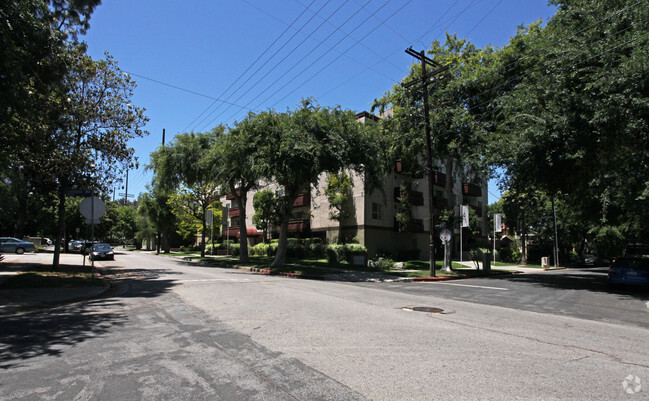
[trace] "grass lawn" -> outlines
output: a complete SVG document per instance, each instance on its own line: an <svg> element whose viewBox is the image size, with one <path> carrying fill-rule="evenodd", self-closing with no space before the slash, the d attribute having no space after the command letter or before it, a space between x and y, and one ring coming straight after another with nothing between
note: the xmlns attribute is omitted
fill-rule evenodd
<svg viewBox="0 0 649 401"><path fill-rule="evenodd" d="M494 266L502 266L513 267L511 266L518 267L532 268L545 269L541 265L537 265L529 264L523 266L518 264L513 263L501 262L498 261L494 262L492 260L491 264Z"/></svg>
<svg viewBox="0 0 649 401"><path fill-rule="evenodd" d="M9 278L0 284L0 288L5 289L34 288L69 287L100 286L105 284L100 278L91 278L91 272L59 271L54 272L40 271L30 271L24 273L18 274Z"/></svg>

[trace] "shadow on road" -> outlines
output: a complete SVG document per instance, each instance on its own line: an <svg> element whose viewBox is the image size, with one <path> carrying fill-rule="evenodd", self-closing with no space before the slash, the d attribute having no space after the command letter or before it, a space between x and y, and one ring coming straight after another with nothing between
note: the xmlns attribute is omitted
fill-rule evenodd
<svg viewBox="0 0 649 401"><path fill-rule="evenodd" d="M514 282L520 282L533 284L550 288L569 290L576 290L607 293L616 295L621 298L630 298L646 299L649 295L649 289L638 287L623 287L614 289L609 286L607 280L607 269L603 268L594 268L589 269L574 269L562 270L554 272L544 272L497 276L492 276L488 279L495 280L504 280Z"/></svg>
<svg viewBox="0 0 649 401"><path fill-rule="evenodd" d="M19 365L22 361L41 356L55 356L61 354L65 348L74 346L90 339L102 336L126 324L128 320L124 307L126 298L148 298L160 296L168 292L175 285L173 280L159 280L160 273L171 274L166 270L136 269L109 269L103 274L112 280L112 288L100 298L19 314L0 317L0 369L8 369ZM68 291L68 288L60 288L61 291Z"/></svg>

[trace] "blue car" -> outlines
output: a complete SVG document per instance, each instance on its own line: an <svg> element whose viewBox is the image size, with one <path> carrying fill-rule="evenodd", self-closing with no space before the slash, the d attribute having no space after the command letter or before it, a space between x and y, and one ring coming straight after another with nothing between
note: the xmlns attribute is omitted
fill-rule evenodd
<svg viewBox="0 0 649 401"><path fill-rule="evenodd" d="M19 239L11 237L0 237L0 252L14 252L17 254L22 254L27 251L35 251L35 247L33 243L29 242L23 241Z"/></svg>
<svg viewBox="0 0 649 401"><path fill-rule="evenodd" d="M618 285L628 285L641 286L649 288L649 258L641 257L623 257L613 261L613 262L609 268L608 277L609 284L613 286Z"/></svg>

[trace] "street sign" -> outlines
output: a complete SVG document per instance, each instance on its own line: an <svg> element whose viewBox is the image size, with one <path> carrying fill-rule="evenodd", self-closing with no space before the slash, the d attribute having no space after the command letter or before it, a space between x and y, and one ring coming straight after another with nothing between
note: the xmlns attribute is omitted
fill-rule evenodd
<svg viewBox="0 0 649 401"><path fill-rule="evenodd" d="M462 205L461 208L461 219L462 223L461 227L469 227L469 206L467 205Z"/></svg>
<svg viewBox="0 0 649 401"><path fill-rule="evenodd" d="M91 197L91 190L87 189L71 189L66 192L67 197L68 196Z"/></svg>
<svg viewBox="0 0 649 401"><path fill-rule="evenodd" d="M450 241L451 237L451 231L448 229L443 229L440 234L440 240L441 238L442 242L447 243Z"/></svg>
<svg viewBox="0 0 649 401"><path fill-rule="evenodd" d="M211 210L207 210L206 213L206 226L212 226L213 222L213 211Z"/></svg>
<svg viewBox="0 0 649 401"><path fill-rule="evenodd" d="M500 213L496 213L495 215L494 213L494 232L502 232L502 224L501 215Z"/></svg>
<svg viewBox="0 0 649 401"><path fill-rule="evenodd" d="M97 221L104 215L106 208L105 203L100 199L96 197L87 197L81 202L80 207L80 211L83 216L90 221Z"/></svg>

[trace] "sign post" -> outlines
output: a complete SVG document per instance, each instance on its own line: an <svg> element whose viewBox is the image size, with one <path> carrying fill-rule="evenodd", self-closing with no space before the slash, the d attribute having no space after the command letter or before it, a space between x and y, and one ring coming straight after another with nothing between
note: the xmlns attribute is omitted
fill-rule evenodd
<svg viewBox="0 0 649 401"><path fill-rule="evenodd" d="M210 227L211 229L210 240L211 238L211 253L213 256L214 252L213 229L213 211L211 210L207 210L206 215L206 225Z"/></svg>
<svg viewBox="0 0 649 401"><path fill-rule="evenodd" d="M494 216L494 229L493 250L493 258L494 264L496 261L496 233L498 232L502 232L502 228L501 215L500 213L495 213Z"/></svg>
<svg viewBox="0 0 649 401"><path fill-rule="evenodd" d="M444 228L440 233L440 240L443 242L444 246L444 260L443 269L447 269L449 265L447 248L451 239L452 234L450 229Z"/></svg>
<svg viewBox="0 0 649 401"><path fill-rule="evenodd" d="M460 262L464 261L463 260L463 228L465 227L469 227L469 209L468 205L461 205L460 208L461 217L460 234Z"/></svg>
<svg viewBox="0 0 649 401"><path fill-rule="evenodd" d="M91 253L94 246L94 224L99 223L99 219L104 215L106 208L105 204L102 200L95 197L93 189L91 191L91 196L84 199L80 205L80 212L87 220L91 225L91 246L90 251ZM91 277L94 277L94 258L91 262ZM82 249L83 256L85 264L85 243Z"/></svg>

